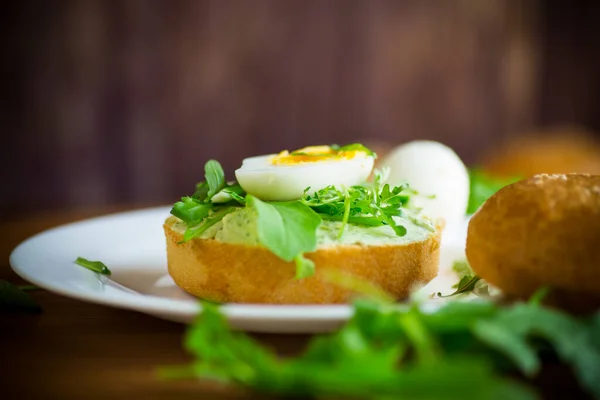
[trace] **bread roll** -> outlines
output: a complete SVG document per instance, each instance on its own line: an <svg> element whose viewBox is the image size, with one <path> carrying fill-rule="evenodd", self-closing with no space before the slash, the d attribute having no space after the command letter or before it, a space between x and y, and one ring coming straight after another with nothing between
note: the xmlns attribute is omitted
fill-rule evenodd
<svg viewBox="0 0 600 400"><path fill-rule="evenodd" d="M468 229L466 252L469 263L477 274L509 296L527 298L540 288L546 286L551 288L550 302L574 311L596 310L600 304L600 176L570 174L566 175L538 175L505 187L490 198L471 219Z"/></svg>
<svg viewBox="0 0 600 400"><path fill-rule="evenodd" d="M316 263L316 272L314 276L300 280L294 279L296 267L294 263L283 261L268 250L261 247L227 243L212 239L197 238L181 244L182 234L172 228L175 220L172 216L163 224L167 242L168 270L177 285L194 296L219 302L287 304L331 304L348 302L353 296L352 291L323 279L323 271L330 269L368 280L400 299L407 297L415 285L427 283L437 275L440 250L440 228L424 240L401 245L364 246L360 245L340 245L320 249L305 256Z"/></svg>

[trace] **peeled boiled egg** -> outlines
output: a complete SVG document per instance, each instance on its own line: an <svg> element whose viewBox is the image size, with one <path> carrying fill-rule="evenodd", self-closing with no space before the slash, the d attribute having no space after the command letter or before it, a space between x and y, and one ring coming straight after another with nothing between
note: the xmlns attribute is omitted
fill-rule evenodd
<svg viewBox="0 0 600 400"><path fill-rule="evenodd" d="M240 168L235 171L236 178L241 187L248 193L266 201L286 201L299 199L304 195L305 189L310 188L308 193L313 193L326 187L332 185L341 190L345 187L361 184L366 181L372 170L374 162L374 156L365 151L359 150L337 150L329 146L312 146L290 152L286 151L276 154L258 156L244 159Z"/></svg>
<svg viewBox="0 0 600 400"><path fill-rule="evenodd" d="M443 219L446 227L456 228L465 220L470 188L468 171L463 162L453 150L441 143L433 141L412 141L392 149L381 162L379 168L390 167L389 176L387 182L391 185L399 185L407 182L410 187L418 192L411 200L412 205L422 209L423 214L434 220Z"/></svg>

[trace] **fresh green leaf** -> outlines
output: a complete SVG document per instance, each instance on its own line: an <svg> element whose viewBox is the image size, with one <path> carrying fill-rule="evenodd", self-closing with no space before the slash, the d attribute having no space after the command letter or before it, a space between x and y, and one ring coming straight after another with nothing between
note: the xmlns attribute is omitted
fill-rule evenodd
<svg viewBox="0 0 600 400"><path fill-rule="evenodd" d="M191 227L189 225L184 234L182 244L197 237L204 233L205 231L219 222L228 214L236 210L236 207L228 207L218 210L211 214L198 225Z"/></svg>
<svg viewBox="0 0 600 400"><path fill-rule="evenodd" d="M428 365L434 365L440 358L441 354L438 343L433 338L421 319L420 313L417 308L413 307L408 312L400 314L398 320L408 339L411 343L415 350L416 359L418 363Z"/></svg>
<svg viewBox="0 0 600 400"><path fill-rule="evenodd" d="M40 306L27 294L25 288L18 287L4 280L0 280L0 308L11 310L21 310L27 312L41 312L42 310Z"/></svg>
<svg viewBox="0 0 600 400"><path fill-rule="evenodd" d="M245 205L246 201L245 200L246 193L240 185L238 183L228 186L221 191L220 193L224 193L224 194L229 196L229 197L237 202L241 205ZM214 196L213 198L213 203L214 201Z"/></svg>
<svg viewBox="0 0 600 400"><path fill-rule="evenodd" d="M296 266L296 274L295 279L303 279L310 276L314 275L315 271L315 263L311 260L305 257L301 253L294 258Z"/></svg>
<svg viewBox="0 0 600 400"><path fill-rule="evenodd" d="M194 193L191 197L199 202L200 202L204 203L209 201L208 195L209 189L208 185L206 181L203 181L196 184L196 188Z"/></svg>
<svg viewBox="0 0 600 400"><path fill-rule="evenodd" d="M207 217L213 208L212 204L201 203L201 202L192 197L183 197L180 202L175 203L171 210L171 214L180 219L189 226L197 225Z"/></svg>
<svg viewBox="0 0 600 400"><path fill-rule="evenodd" d="M79 265L92 271L102 275L110 276L111 272L109 268L103 263L99 261L91 261L81 257L79 257L75 260L75 264Z"/></svg>
<svg viewBox="0 0 600 400"><path fill-rule="evenodd" d="M178 202L174 204L171 210L171 214L184 222L187 226L183 241L185 242L199 236L209 228L219 222L227 214L234 211L238 207L245 205L245 193L239 184L236 183L228 185L225 180L224 172L220 164L215 160L209 160L205 165L205 182L201 182L196 185L196 190L192 196L184 197Z"/></svg>
<svg viewBox="0 0 600 400"><path fill-rule="evenodd" d="M550 292L550 288L548 287L543 287L539 289L529 298L529 303L533 305L541 305L542 302Z"/></svg>
<svg viewBox="0 0 600 400"><path fill-rule="evenodd" d="M570 366L581 385L597 398L600 398L600 349L596 344L592 325L560 311L533 304L524 303L515 306L499 314L494 323L510 331L526 340L528 338L536 338L546 340L566 364Z"/></svg>
<svg viewBox="0 0 600 400"><path fill-rule="evenodd" d="M392 227L397 236L405 236L407 232L405 227L397 224L393 218L393 217L384 212L380 207L376 205L372 205L372 208L377 211L376 215L384 222L388 225Z"/></svg>
<svg viewBox="0 0 600 400"><path fill-rule="evenodd" d="M488 200L491 196L504 187L516 182L520 180L520 177L513 177L502 179L494 178L479 169L472 169L469 171L470 181L470 191L467 214L472 214L478 210L484 202Z"/></svg>
<svg viewBox="0 0 600 400"><path fill-rule="evenodd" d="M346 194L344 201L344 210L342 218L342 224L338 235L338 239L341 238L348 223L348 222L350 215L351 200L351 196L347 195Z"/></svg>
<svg viewBox="0 0 600 400"><path fill-rule="evenodd" d="M363 145L359 143L353 143L355 144L350 144L342 146L336 149L336 150L340 152L343 151L360 151L365 153L370 156L375 157L376 157L376 153L375 153L370 149Z"/></svg>
<svg viewBox="0 0 600 400"><path fill-rule="evenodd" d="M209 160L205 165L205 178L209 189L207 193L207 198L209 199L224 188L226 184L224 171L221 165L218 161L214 160Z"/></svg>
<svg viewBox="0 0 600 400"><path fill-rule="evenodd" d="M455 292L451 294L447 295L443 295L439 292L437 296L443 298L456 296L462 294L468 293L473 291L477 283L481 278L475 275L474 276L466 275L461 279Z"/></svg>
<svg viewBox="0 0 600 400"><path fill-rule="evenodd" d="M196 323L188 331L185 342L186 348L197 358L189 368L179 368L163 371L163 377L188 377L191 373L200 378L232 383L262 392L282 395L324 398L387 399L398 398L441 399L535 399L535 394L528 388L501 377L495 369L494 358L487 352L457 355L449 352L437 338L443 336L447 325L431 324L434 315L426 314L413 307L401 309L390 304L375 303L365 300L355 303L355 314L342 329L333 334L315 337L300 356L290 359L280 359L244 334L231 332L217 307L203 304L203 311ZM494 317L487 311L493 304L479 305L462 305L461 309L446 313L443 319L456 324L452 320L461 313L471 316L475 312L475 319ZM467 340L475 340L468 328L474 318L460 319L463 329L452 331Z"/></svg>
<svg viewBox="0 0 600 400"><path fill-rule="evenodd" d="M475 322L473 328L473 332L477 338L491 347L501 352L512 360L513 362L526 376L531 377L538 373L540 368L540 363L535 348L528 343L524 338L514 333L510 328L494 322L484 320Z"/></svg>
<svg viewBox="0 0 600 400"><path fill-rule="evenodd" d="M298 201L284 202L264 202L251 195L246 195L247 206L255 210L257 214L257 233L260 244L267 248L276 255L286 261L294 261L299 255L316 250L317 241L316 231L322 220L315 212L305 205Z"/></svg>

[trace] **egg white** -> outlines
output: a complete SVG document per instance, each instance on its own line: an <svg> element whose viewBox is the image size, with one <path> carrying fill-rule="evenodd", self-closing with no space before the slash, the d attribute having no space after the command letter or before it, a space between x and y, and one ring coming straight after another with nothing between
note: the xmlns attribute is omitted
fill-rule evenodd
<svg viewBox="0 0 600 400"><path fill-rule="evenodd" d="M334 159L288 165L272 165L271 160L275 155L258 156L244 159L241 167L235 171L236 178L241 187L248 193L266 201L287 201L300 199L303 195L306 188L310 187L309 193L313 193L330 185L340 189L365 182L369 176L373 168L374 161L373 157L360 154L351 159Z"/></svg>
<svg viewBox="0 0 600 400"><path fill-rule="evenodd" d="M441 143L433 141L413 141L394 148L381 162L381 168L388 167L390 172L387 182L393 185L408 183L410 187L416 190L419 194L411 199L411 203L415 206L422 209L422 213L434 220L443 219L446 226L452 229L463 222L466 216L470 188L467 168L457 154L450 148Z"/></svg>

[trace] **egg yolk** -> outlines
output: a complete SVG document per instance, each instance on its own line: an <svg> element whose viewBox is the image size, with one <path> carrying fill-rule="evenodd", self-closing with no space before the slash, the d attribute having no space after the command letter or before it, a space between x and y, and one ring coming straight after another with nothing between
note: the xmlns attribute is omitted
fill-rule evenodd
<svg viewBox="0 0 600 400"><path fill-rule="evenodd" d="M294 165L304 163L310 163L333 160L339 160L343 159L350 160L355 158L359 155L366 155L365 152L358 150L350 150L344 151L336 150L328 146L309 146L290 152L286 150L281 152L276 156L271 159L271 165Z"/></svg>

